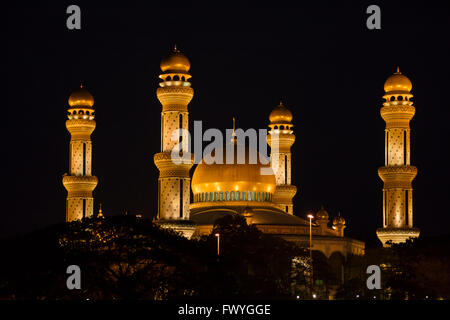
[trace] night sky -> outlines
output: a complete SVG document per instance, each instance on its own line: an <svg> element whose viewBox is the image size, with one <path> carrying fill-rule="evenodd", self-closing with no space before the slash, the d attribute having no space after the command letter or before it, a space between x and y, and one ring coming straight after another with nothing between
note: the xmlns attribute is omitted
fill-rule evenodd
<svg viewBox="0 0 450 320"><path fill-rule="evenodd" d="M417 5L409 0L386 5L376 1L356 4L348 1L308 2L284 8L245 6L231 3L226 6L156 7L152 2L112 4L105 2L99 5L61 1L56 3L30 4L20 2L18 7L7 7L7 59L3 59L7 82L7 117L2 120L7 125L3 154L7 156L7 168L4 183L7 192L1 212L0 237L26 232L64 221L66 192L60 179L68 169L69 134L65 127L68 97L82 82L95 98L97 128L93 134L93 172L100 180L94 193L96 213L102 201L105 215L121 214L126 210L151 218L156 214L158 171L153 162L153 154L160 151L160 118L161 106L156 97L160 59L169 53L175 43L191 62L191 82L196 94L189 106L191 129L194 120L203 120L203 128L231 129L233 115L239 128L266 128L271 110L282 100L293 113L296 141L293 147L293 182L299 190L294 200L294 212L302 217L308 209L318 210L322 203L333 218L340 210L347 221L346 235L365 240L375 237L375 230L382 225L382 183L376 170L384 164L384 122L380 115L384 82L400 65L400 71L412 80L416 114L411 122L412 136L411 164L418 167L418 175L414 181L414 224L426 236L445 234L450 230L449 191L450 167L448 163L450 106L449 101L450 18L448 3L427 1ZM381 5L382 30L368 30L366 9L369 4ZM71 3L81 6L81 30L68 30L66 9Z"/></svg>

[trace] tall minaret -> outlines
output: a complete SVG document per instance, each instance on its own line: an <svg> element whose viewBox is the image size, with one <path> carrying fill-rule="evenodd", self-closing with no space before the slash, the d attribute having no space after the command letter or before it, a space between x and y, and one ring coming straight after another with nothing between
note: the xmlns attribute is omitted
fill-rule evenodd
<svg viewBox="0 0 450 320"><path fill-rule="evenodd" d="M277 204L281 209L290 214L293 214L293 205L292 200L297 191L297 187L291 184L291 148L295 141L295 136L293 132L293 126L292 121L293 117L291 112L280 102L280 104L274 108L269 117L270 122L269 125L270 130L266 140L271 148L271 155L272 167L275 173L276 179L276 190L273 196L273 202Z"/></svg>
<svg viewBox="0 0 450 320"><path fill-rule="evenodd" d="M68 120L66 120L66 127L71 135L69 154L69 174L63 175L63 184L68 192L66 204L66 221L68 222L81 219L85 217L91 217L93 214L93 198L92 193L97 185L98 181L97 177L92 175L92 144L90 136L96 127L95 116L95 112L93 108L94 100L93 96L81 85L79 90L72 93L69 98Z"/></svg>
<svg viewBox="0 0 450 320"><path fill-rule="evenodd" d="M159 76L163 81L159 83L160 87L157 90L157 96L162 105L161 122L161 152L154 155L154 162L160 172L158 182L158 211L157 216L158 220L182 220L189 219L190 193L190 178L189 171L193 164L193 158L190 156L188 161L178 162L172 160L171 156L173 148L180 144L184 145L183 149L187 151L188 136L187 132L188 128L188 105L193 97L194 92L188 79L192 77L188 72L190 68L190 63L186 56L181 53L175 46L173 52L161 61L160 67L163 73ZM176 133L176 129L186 129L181 133Z"/></svg>
<svg viewBox="0 0 450 320"><path fill-rule="evenodd" d="M387 241L391 241L395 243L405 242L408 238L414 237L418 237L420 232L418 228L413 228L412 181L415 177L417 173L417 168L410 165L410 128L409 123L415 113L415 109L411 100L413 96L410 92L412 88L412 82L397 69L397 72L390 76L386 81L384 85L385 94L383 97L386 101L384 102L380 112L382 117L386 123L385 136L385 166L378 168L378 174L384 183L383 192L383 228L377 229L377 236L385 247Z"/></svg>

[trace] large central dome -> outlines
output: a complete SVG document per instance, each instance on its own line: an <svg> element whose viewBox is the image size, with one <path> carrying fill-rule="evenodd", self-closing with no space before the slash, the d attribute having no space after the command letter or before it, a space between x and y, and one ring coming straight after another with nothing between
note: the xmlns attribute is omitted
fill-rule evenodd
<svg viewBox="0 0 450 320"><path fill-rule="evenodd" d="M273 192L275 191L276 183L275 176L271 168L269 163L263 165L261 159L266 159L260 153L253 149L232 143L228 146L234 149L234 159L230 158L228 164L226 153L227 147L214 151L209 156L217 160L222 152L222 163L214 163L208 164L207 156L198 164L192 178L192 190L194 194L194 202L235 201L271 201ZM242 156L237 157L240 151Z"/></svg>

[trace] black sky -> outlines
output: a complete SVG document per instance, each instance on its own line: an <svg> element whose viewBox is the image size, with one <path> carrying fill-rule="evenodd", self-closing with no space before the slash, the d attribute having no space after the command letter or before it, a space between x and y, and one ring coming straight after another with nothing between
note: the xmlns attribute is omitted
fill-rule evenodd
<svg viewBox="0 0 450 320"><path fill-rule="evenodd" d="M152 155L160 150L160 105L156 97L160 60L176 44L191 60L192 85L196 93L189 107L191 127L194 120L203 120L203 128L231 128L233 115L241 128L266 128L270 111L282 99L294 114L296 141L293 148L293 179L299 191L294 201L296 215L303 215L307 209L318 209L322 203L333 217L340 210L348 223L347 234L364 240L375 235L375 230L382 224L382 184L376 169L384 164L384 123L379 114L384 81L397 67L412 80L416 114L412 122L412 163L420 171L414 182L414 223L425 236L449 233L450 218L448 206L450 172L448 163L450 106L448 96L449 86L449 6L443 1L418 3L404 1L393 4L339 1L321 2L310 1L283 8L247 6L231 4L225 6L157 7L150 2L95 5L61 1L53 3L31 4L21 3L7 9L7 57L5 61L8 97L4 154L8 164L4 185L8 191L1 217L0 236L16 234L64 221L66 192L61 181L62 174L68 171L69 134L65 128L67 98L82 82L94 96L97 126L92 136L94 147L93 172L100 180L94 193L96 210L101 201L106 215L143 212L149 219L157 212L157 172ZM71 4L79 4L82 12L82 29L74 32L66 28L66 7ZM382 12L382 29L371 31L366 28L366 7L371 4L379 4Z"/></svg>

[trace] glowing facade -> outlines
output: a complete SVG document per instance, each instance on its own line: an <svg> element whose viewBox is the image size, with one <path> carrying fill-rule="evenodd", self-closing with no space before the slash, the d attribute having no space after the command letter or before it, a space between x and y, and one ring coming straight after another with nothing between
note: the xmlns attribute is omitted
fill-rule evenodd
<svg viewBox="0 0 450 320"><path fill-rule="evenodd" d="M183 150L187 150L188 136L188 120L189 114L188 109L188 105L193 97L194 92L188 79L192 77L188 72L190 68L190 61L175 47L174 51L167 57L162 60L160 66L163 73L159 76L163 81L159 84L160 86L157 90L157 96L162 105L161 122L161 152L154 155L154 162L159 170L158 189L158 211L157 216L158 220L189 220L190 190L190 178L189 171L193 164L193 159L179 163L172 162L172 149L178 145L186 144Z"/></svg>
<svg viewBox="0 0 450 320"><path fill-rule="evenodd" d="M269 117L270 124L269 125L270 130L266 140L271 148L272 167L275 173L276 179L276 190L273 197L273 202L277 204L281 209L290 214L293 214L293 205L292 200L297 191L296 185L291 185L291 148L295 141L295 136L293 132L293 126L292 121L293 117L291 112L280 102L280 103L271 113Z"/></svg>
<svg viewBox="0 0 450 320"><path fill-rule="evenodd" d="M385 136L385 166L378 168L378 174L384 183L383 192L383 227L377 230L377 236L385 247L388 241L395 243L405 242L409 238L419 236L419 229L413 227L413 205L412 182L417 174L417 168L410 165L410 128L409 123L415 113L415 109L411 100L413 96L410 92L412 88L411 81L398 71L387 79L384 85L385 94L383 97L386 101L384 102L380 112L382 117L386 123Z"/></svg>
<svg viewBox="0 0 450 320"><path fill-rule="evenodd" d="M80 89L70 95L69 99L68 120L66 120L66 127L71 135L69 154L69 174L63 175L63 184L68 192L66 203L66 221L68 222L92 216L94 206L92 193L98 182L97 177L92 175L92 143L90 137L96 126L95 117L95 113L93 108L94 100L92 96L82 85Z"/></svg>

